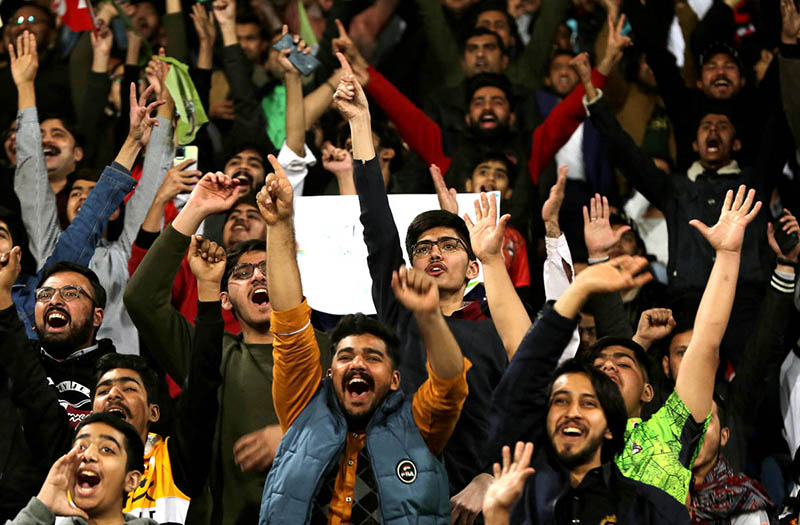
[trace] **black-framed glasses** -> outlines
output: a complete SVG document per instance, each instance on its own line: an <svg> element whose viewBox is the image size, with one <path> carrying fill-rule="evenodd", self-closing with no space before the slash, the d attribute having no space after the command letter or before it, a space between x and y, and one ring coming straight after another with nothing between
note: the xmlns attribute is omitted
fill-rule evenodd
<svg viewBox="0 0 800 525"><path fill-rule="evenodd" d="M36 301L42 303L49 303L54 297L57 291L65 302L70 302L83 294L94 304L95 302L92 296L79 286L75 285L66 285L60 288L44 287L36 289L35 294Z"/></svg>
<svg viewBox="0 0 800 525"><path fill-rule="evenodd" d="M26 22L29 24L35 24L43 22L42 20L34 15L30 15L26 16L21 15L16 18L11 20L10 23L12 25L21 25Z"/></svg>
<svg viewBox="0 0 800 525"><path fill-rule="evenodd" d="M235 280L246 280L251 278L254 274L256 267L262 275L266 277L266 261L262 261L258 263L241 263L236 265L232 270L229 278Z"/></svg>
<svg viewBox="0 0 800 525"><path fill-rule="evenodd" d="M455 252L462 248L467 251L466 246L462 240L454 237L441 237L435 241L431 240L425 240L419 241L412 246L412 257L423 256L428 256L431 252L434 245L436 245L442 254Z"/></svg>

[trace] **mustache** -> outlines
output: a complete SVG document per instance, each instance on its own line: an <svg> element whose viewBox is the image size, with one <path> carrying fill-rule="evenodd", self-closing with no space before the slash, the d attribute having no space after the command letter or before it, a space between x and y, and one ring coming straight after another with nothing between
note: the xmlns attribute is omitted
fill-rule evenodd
<svg viewBox="0 0 800 525"><path fill-rule="evenodd" d="M346 387L349 382L355 377L359 377L365 381L368 385L370 389L374 389L374 380L370 374L365 371L350 371L344 375L342 382L343 387Z"/></svg>

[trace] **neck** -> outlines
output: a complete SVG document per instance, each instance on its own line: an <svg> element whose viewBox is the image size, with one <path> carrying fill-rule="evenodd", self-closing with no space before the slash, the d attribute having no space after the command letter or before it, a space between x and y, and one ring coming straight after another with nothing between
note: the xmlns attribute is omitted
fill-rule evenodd
<svg viewBox="0 0 800 525"><path fill-rule="evenodd" d="M48 173L48 179L52 190L54 194L58 194L67 184L67 176L53 173Z"/></svg>
<svg viewBox="0 0 800 525"><path fill-rule="evenodd" d="M116 511L111 511L103 512L99 515L95 515L88 520L88 525L119 525L125 522L124 514L121 511L124 501L120 501Z"/></svg>
<svg viewBox="0 0 800 525"><path fill-rule="evenodd" d="M570 470L570 483L573 488L579 486L587 473L592 470L602 465L598 453L595 458L585 464L579 465Z"/></svg>
<svg viewBox="0 0 800 525"><path fill-rule="evenodd" d="M273 344L273 336L269 329L269 324L267 323L263 325L251 326L240 321L240 323L242 330L243 341L247 344Z"/></svg>
<svg viewBox="0 0 800 525"><path fill-rule="evenodd" d="M725 166L731 162L731 159L723 160L725 161L711 162L700 159L700 163L705 169L712 170L717 170Z"/></svg>
<svg viewBox="0 0 800 525"><path fill-rule="evenodd" d="M463 305L463 298L466 285L464 285L457 290L450 291L439 288L440 300L440 306L443 316L451 316L455 311L459 310Z"/></svg>
<svg viewBox="0 0 800 525"><path fill-rule="evenodd" d="M699 466L696 465L692 472L694 484L699 484L703 482L708 474L715 466L719 460L717 455L713 461L710 461L703 465Z"/></svg>

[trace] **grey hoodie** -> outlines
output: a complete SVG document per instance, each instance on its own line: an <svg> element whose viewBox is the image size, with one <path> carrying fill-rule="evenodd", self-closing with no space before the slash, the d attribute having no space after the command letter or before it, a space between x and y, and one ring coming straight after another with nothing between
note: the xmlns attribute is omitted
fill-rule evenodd
<svg viewBox="0 0 800 525"><path fill-rule="evenodd" d="M6 522L6 525L51 525L55 524L62 525L86 525L87 523L83 518L75 517L56 517L47 506L42 503L38 498L33 497L25 508L20 511L14 519ZM128 514L124 514L125 523L133 525L158 525L157 522L148 518L138 518Z"/></svg>

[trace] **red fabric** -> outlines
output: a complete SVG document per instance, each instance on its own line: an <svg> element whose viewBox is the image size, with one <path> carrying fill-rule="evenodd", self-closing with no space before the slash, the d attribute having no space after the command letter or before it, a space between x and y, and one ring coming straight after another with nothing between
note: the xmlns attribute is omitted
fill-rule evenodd
<svg viewBox="0 0 800 525"><path fill-rule="evenodd" d="M508 226L505 230L502 250L507 270L515 288L530 286L530 273L526 242L524 238L518 230Z"/></svg>
<svg viewBox="0 0 800 525"><path fill-rule="evenodd" d="M62 17L62 22L69 27L72 31L77 32L92 30L95 28L95 17L92 9L91 4L88 0L62 0L56 10Z"/></svg>
<svg viewBox="0 0 800 525"><path fill-rule="evenodd" d="M138 183L141 178L143 169L141 163L135 163L131 170L130 176L135 179ZM126 204L130 198L131 198L135 190L135 186L123 199Z"/></svg>
<svg viewBox="0 0 800 525"><path fill-rule="evenodd" d="M408 99L379 72L371 66L367 69L371 78L365 89L395 124L401 136L413 151L419 155L426 164L437 164L444 175L448 169L451 159L445 155L442 149L441 131L438 125ZM555 156L557 152L569 139L586 116L582 100L585 93L583 86L579 84L565 99L554 108L542 124L534 130L528 168L534 184L538 183L538 176ZM605 85L606 77L595 70L591 73L594 84L599 90Z"/></svg>
<svg viewBox="0 0 800 525"><path fill-rule="evenodd" d="M471 321L478 321L488 319L488 317L482 312L480 301L476 301L469 302L469 303L460 309L452 313L450 317Z"/></svg>

